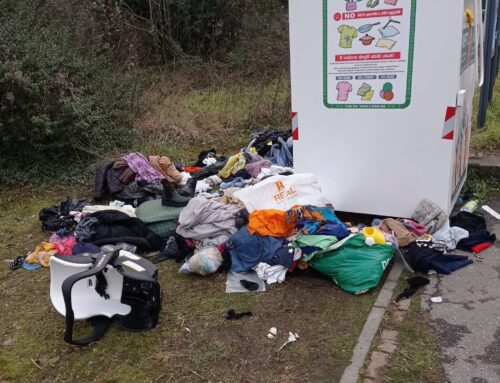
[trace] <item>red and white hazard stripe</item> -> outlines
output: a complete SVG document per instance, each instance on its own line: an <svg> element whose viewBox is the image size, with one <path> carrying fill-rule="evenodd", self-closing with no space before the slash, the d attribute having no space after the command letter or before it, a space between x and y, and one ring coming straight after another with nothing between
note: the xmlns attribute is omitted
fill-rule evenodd
<svg viewBox="0 0 500 383"><path fill-rule="evenodd" d="M446 113L445 119L442 136L442 139L449 140L453 140L454 138L455 121L457 108L455 107L448 107Z"/></svg>
<svg viewBox="0 0 500 383"><path fill-rule="evenodd" d="M297 112L293 112L291 113L292 119L292 130L293 140L297 141L299 139L298 130L299 125L298 124L298 114Z"/></svg>

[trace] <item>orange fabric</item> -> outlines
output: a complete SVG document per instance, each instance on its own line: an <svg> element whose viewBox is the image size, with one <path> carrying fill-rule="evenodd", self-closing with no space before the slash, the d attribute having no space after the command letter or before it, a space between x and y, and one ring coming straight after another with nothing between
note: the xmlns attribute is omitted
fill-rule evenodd
<svg viewBox="0 0 500 383"><path fill-rule="evenodd" d="M283 211L268 209L270 210L257 210L250 214L249 219L248 229L251 234L257 233L264 236L285 237L292 235L295 229L295 225L287 223L285 219L285 212Z"/></svg>
<svg viewBox="0 0 500 383"><path fill-rule="evenodd" d="M310 220L320 222L324 222L326 220L319 211L316 211L309 206L304 206L296 205L286 212L285 213L285 217L287 222L291 224L291 223L295 223L300 220Z"/></svg>

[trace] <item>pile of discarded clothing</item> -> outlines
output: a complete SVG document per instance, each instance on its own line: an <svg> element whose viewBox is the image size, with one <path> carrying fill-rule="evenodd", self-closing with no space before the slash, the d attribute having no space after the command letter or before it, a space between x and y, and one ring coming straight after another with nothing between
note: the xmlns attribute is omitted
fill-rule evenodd
<svg viewBox="0 0 500 383"><path fill-rule="evenodd" d="M179 272L205 276L220 272L227 272L226 292L263 291L267 285L284 282L288 273L313 269L329 277L344 290L356 294L363 293L377 286L396 253L409 270L425 273L432 271L448 274L473 262L466 256L449 253L457 248L477 254L495 242L495 236L488 232L483 217L463 211L450 219L439 207L427 199L421 202L410 219L375 219L370 226L341 222L333 208L322 197L321 188L313 174L294 174L291 136L289 132L264 131L254 135L247 146L228 157L218 155L214 148L200 152L197 160L188 166L176 164L167 156L146 156L140 153L130 153L118 159L103 162L97 169L94 200L97 204L85 199L69 199L59 205L43 209L40 213L42 228L52 233L47 242L40 243L26 258L18 257L11 265L11 269L48 267L50 257L55 254L68 256L85 253L98 254L102 245L117 245L127 251L148 256L154 264L173 259L181 264Z"/></svg>

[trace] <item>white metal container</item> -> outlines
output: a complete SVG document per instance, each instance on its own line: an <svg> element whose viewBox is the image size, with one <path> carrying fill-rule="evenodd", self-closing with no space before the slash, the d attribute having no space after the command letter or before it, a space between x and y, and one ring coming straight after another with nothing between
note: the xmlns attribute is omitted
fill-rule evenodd
<svg viewBox="0 0 500 383"><path fill-rule="evenodd" d="M408 218L422 198L428 198L450 213L466 178L474 92L482 76L479 43L482 39L481 5L479 0L417 0L345 0L290 0L290 24L292 103L294 127L294 163L296 171L316 174L326 197L338 210Z"/></svg>

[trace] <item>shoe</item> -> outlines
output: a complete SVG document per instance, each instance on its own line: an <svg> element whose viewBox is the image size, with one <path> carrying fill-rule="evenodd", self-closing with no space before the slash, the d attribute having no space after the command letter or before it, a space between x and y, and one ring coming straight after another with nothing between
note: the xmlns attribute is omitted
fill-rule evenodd
<svg viewBox="0 0 500 383"><path fill-rule="evenodd" d="M174 187L168 183L163 183L162 202L162 206L179 207L185 207L191 199L191 197L187 197L180 195Z"/></svg>
<svg viewBox="0 0 500 383"><path fill-rule="evenodd" d="M167 242L164 247L160 252L159 255L151 259L152 264L157 264L164 261L169 259L176 258L177 254L178 254L179 250L176 240L174 236L170 236Z"/></svg>
<svg viewBox="0 0 500 383"><path fill-rule="evenodd" d="M182 196L187 197L194 197L195 195L197 180L193 178L190 178L184 186L177 188L177 192Z"/></svg>

